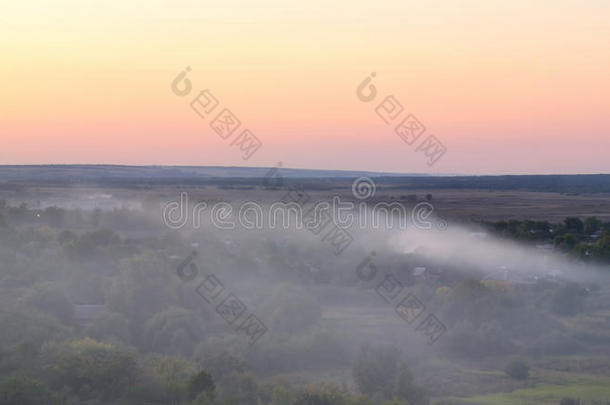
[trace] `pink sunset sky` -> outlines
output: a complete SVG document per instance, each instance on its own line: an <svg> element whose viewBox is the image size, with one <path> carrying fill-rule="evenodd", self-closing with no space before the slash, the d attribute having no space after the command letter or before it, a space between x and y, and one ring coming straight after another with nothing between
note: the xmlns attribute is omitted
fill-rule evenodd
<svg viewBox="0 0 610 405"><path fill-rule="evenodd" d="M501 173L610 173L610 1L544 0L489 1L453 0L438 2L395 0L376 2L357 0L329 2L272 0L174 1L85 2L73 0L6 2L0 14L0 43L2 52L0 106L0 164L86 164L272 166L281 161L284 167L434 173L494 174ZM390 94L421 122L448 150L433 166L393 132L397 122L385 124L374 109ZM262 147L248 160L209 126L213 116L202 118L190 108L190 102L206 88L220 101L220 108L229 108L262 143ZM172 93L172 80L189 65L192 92L183 98ZM356 95L356 87L374 71L377 99L365 104Z"/></svg>

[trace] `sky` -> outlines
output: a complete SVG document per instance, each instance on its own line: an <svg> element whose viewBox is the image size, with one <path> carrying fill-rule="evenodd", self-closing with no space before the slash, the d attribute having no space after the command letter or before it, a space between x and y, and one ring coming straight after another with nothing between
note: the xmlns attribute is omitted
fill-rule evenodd
<svg viewBox="0 0 610 405"><path fill-rule="evenodd" d="M610 173L610 1L556 0L450 0L438 2L403 0L296 1L282 0L239 1L143 0L118 1L46 0L20 2L0 0L0 140L0 164L74 164L274 166L280 161L284 167L447 174ZM410 144L396 134L395 128L410 114L426 129ZM210 126L226 107L241 123L233 134L218 133ZM206 89L219 103L208 115L196 113L190 104ZM176 95L172 82L185 68L192 88L187 95ZM361 101L356 88L371 75L376 94L372 101ZM262 145L244 160L253 149L240 150L246 128ZM394 99L394 114L381 116ZM434 140L436 149L425 148ZM183 79L176 88L185 89Z"/></svg>

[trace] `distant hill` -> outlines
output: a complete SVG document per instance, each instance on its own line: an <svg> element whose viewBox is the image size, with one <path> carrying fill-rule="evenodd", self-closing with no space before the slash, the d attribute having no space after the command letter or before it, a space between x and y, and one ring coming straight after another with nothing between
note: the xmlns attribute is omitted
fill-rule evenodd
<svg viewBox="0 0 610 405"><path fill-rule="evenodd" d="M220 178L264 178L272 168L215 166L132 166L108 165L0 165L0 181L49 181L53 182L74 181L93 181L113 179L138 180L147 180L188 179L199 178L203 179ZM427 176L423 174L404 174L381 172L300 169L280 168L283 178L349 178L360 176L376 177L381 176Z"/></svg>
<svg viewBox="0 0 610 405"><path fill-rule="evenodd" d="M272 168L205 166L129 166L107 165L27 165L23 166L0 166L0 187L9 187L16 184L29 185L38 184L69 185L95 185L111 187L131 187L141 185L220 185L224 187L243 186L260 186L263 178L270 176ZM360 171L320 170L280 168L279 172L284 179L285 184L298 184L304 187L314 189L325 189L347 186L354 179L361 176L367 176L373 178L377 184L387 188L406 189L468 189L491 190L516 190L570 193L587 193L610 192L610 174L576 175L516 175L482 176L437 176L422 174L408 174Z"/></svg>

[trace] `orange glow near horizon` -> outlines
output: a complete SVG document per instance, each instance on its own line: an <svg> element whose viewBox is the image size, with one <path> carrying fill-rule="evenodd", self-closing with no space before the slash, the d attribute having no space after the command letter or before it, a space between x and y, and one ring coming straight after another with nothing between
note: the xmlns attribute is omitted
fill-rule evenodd
<svg viewBox="0 0 610 405"><path fill-rule="evenodd" d="M412 0L311 2L261 1L179 1L83 2L75 0L40 0L26 3L4 2L0 16L1 75L3 84L0 96L0 135L5 142L0 154L0 164L90 163L179 165L272 166L281 160L286 167L441 173L610 173L610 111L610 3L601 0L513 1L449 0L441 5ZM188 105L200 90L208 88L220 102L220 108L229 108L264 144L247 162ZM375 114L375 108L387 94L393 96L447 147L447 153L432 167ZM187 97L178 97L171 91L171 82L188 65L192 69L188 76L194 88ZM378 98L367 104L356 98L356 87L373 71Z"/></svg>

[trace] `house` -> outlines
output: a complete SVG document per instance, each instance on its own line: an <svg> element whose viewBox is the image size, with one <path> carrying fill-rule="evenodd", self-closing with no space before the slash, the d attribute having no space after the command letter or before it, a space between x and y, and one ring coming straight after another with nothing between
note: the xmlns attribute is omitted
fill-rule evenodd
<svg viewBox="0 0 610 405"><path fill-rule="evenodd" d="M415 267L412 273L416 281L428 282L437 281L441 278L441 273L437 271L436 272L432 270L425 267Z"/></svg>
<svg viewBox="0 0 610 405"><path fill-rule="evenodd" d="M418 281L423 279L424 277L425 279L426 271L427 271L426 267L415 267L413 270L413 275Z"/></svg>
<svg viewBox="0 0 610 405"><path fill-rule="evenodd" d="M330 271L322 269L320 267L313 265L306 265L309 273L316 284L328 284L331 280L331 275Z"/></svg>
<svg viewBox="0 0 610 405"><path fill-rule="evenodd" d="M507 266L500 266L498 271L489 274L481 279L482 282L490 281L493 282L498 282L512 284L535 284L537 280L537 277L532 275L520 273L515 271L511 271Z"/></svg>

